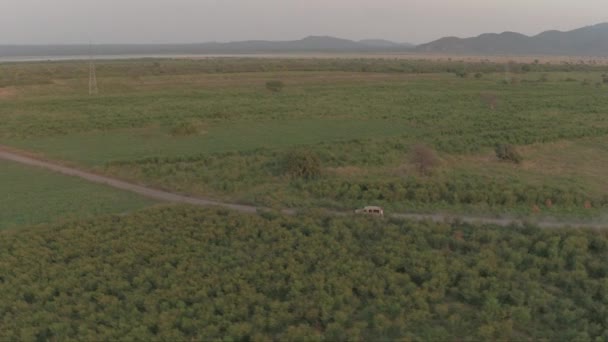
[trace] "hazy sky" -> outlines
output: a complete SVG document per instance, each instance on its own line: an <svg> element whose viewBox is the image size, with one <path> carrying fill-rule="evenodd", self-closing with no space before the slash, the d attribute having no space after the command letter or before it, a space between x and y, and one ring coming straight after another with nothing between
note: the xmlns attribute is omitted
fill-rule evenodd
<svg viewBox="0 0 608 342"><path fill-rule="evenodd" d="M547 29L565 30L608 21L608 0L603 0L0 0L0 44L63 43L145 43L221 41L255 39L286 40L301 38L308 35L330 35L349 39L383 38L403 42L423 43L446 35L471 36L486 32L518 31L527 34L535 34Z"/></svg>

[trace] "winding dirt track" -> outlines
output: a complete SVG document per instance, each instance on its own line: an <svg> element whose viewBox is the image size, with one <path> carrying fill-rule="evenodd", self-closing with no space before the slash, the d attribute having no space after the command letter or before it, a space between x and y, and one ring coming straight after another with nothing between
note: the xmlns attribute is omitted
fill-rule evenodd
<svg viewBox="0 0 608 342"><path fill-rule="evenodd" d="M0 145L0 159L16 162L25 165L37 167L66 175L80 178L93 183L103 184L118 189L138 194L149 198L167 202L182 203L207 207L221 207L245 213L256 213L267 208L223 202L203 197L193 197L159 190L131 183L66 166L49 161L45 161L28 155L24 152L15 150L9 147ZM479 217L460 215L430 214L396 214L387 215L394 218L418 221L430 221L441 222L458 221L473 224L488 224L506 227L526 224L522 220L512 219ZM608 223L586 223L555 221L535 221L529 223L544 228L581 228L604 229L608 228ZM285 209L280 212L289 215L295 215L299 211L292 209ZM347 215L351 213L327 210L327 213L335 215Z"/></svg>

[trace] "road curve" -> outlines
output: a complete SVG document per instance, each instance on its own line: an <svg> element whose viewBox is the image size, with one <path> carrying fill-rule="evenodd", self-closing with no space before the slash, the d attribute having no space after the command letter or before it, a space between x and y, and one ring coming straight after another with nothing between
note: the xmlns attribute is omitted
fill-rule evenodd
<svg viewBox="0 0 608 342"><path fill-rule="evenodd" d="M118 189L135 193L148 198L166 202L180 203L208 207L220 207L246 213L256 213L267 208L223 202L208 198L188 196L155 189L131 183L105 176L62 165L51 161L46 161L28 155L22 151L15 150L6 146L0 145L0 159L40 168L66 175L80 178L91 182L106 185ZM484 224L495 225L504 227L516 225L525 225L525 221L513 219L478 217L463 215L429 214L414 214L396 213L387 216L392 218L419 221L430 221L441 222L458 221L473 224ZM604 223L561 222L553 221L535 221L529 223L542 228L581 228L604 229L608 228L608 224ZM295 215L299 211L292 209L285 209L280 212L289 215ZM351 213L326 210L327 213L335 215L347 215Z"/></svg>

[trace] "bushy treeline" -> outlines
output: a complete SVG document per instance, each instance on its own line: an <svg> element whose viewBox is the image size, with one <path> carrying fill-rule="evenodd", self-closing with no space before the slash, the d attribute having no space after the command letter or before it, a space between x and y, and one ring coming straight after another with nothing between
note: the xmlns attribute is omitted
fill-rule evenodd
<svg viewBox="0 0 608 342"><path fill-rule="evenodd" d="M432 60L424 59L376 58L223 58L208 58L195 60L179 59L149 59L135 60L96 61L97 77L121 77L126 76L134 78L163 75L183 75L201 73L232 73L255 72L300 71L337 71L360 72L401 73L441 73L446 72L465 77L469 74L503 72L506 64L489 61L460 61L456 59ZM0 63L0 87L9 86L51 83L55 79L80 78L88 74L88 61L79 61ZM511 73L545 72L608 71L608 66L600 64L586 63L570 63L566 62L558 64L530 63L521 63L509 62L509 69Z"/></svg>
<svg viewBox="0 0 608 342"><path fill-rule="evenodd" d="M374 180L347 180L336 178L329 178L313 182L294 182L292 185L318 199L330 199L342 204L351 203L379 203L387 205L427 204L478 205L493 207L505 207L543 205L549 202L554 206L565 209L578 208L582 209L586 206L608 207L608 195L597 197L592 197L579 187L540 185L527 184L513 179L496 179L475 175L464 175L429 178L411 176L400 179L393 178Z"/></svg>
<svg viewBox="0 0 608 342"><path fill-rule="evenodd" d="M415 223L359 217L327 217L311 215L296 217L242 215L232 212L184 207L152 209L126 216L116 216L0 233L0 340L259 340L432 340L605 341L608 337L608 235L604 232L580 230L544 230L533 228L474 227L460 224Z"/></svg>

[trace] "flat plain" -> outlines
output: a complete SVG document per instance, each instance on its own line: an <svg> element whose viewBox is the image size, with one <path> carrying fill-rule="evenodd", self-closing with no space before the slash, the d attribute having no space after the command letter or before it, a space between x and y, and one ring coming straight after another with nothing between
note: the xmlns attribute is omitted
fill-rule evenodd
<svg viewBox="0 0 608 342"><path fill-rule="evenodd" d="M608 181L599 175L607 173L608 89L605 66L600 64L519 62L381 59L288 59L223 58L196 60L159 60L101 61L97 63L99 95L88 96L88 70L86 61L0 64L0 82L2 86L0 142L53 160L162 189L223 200L279 208L325 208L350 209L373 203L400 212L469 212L492 214L602 217L608 202ZM289 176L284 170L285 158L297 151L310 152L320 160L320 176L305 180ZM440 163L428 174L420 175L410 157L413 145L424 144L436 152ZM498 144L512 144L523 154L523 163L517 164L497 160L492 149ZM279 92L266 89L266 81L279 80L285 85Z"/></svg>
<svg viewBox="0 0 608 342"><path fill-rule="evenodd" d="M383 59L285 59L223 58L195 60L96 61L99 95L88 95L88 61L0 64L0 143L6 150L172 192L215 198L222 201L270 207L255 214L180 205L162 205L108 187L0 160L0 340L412 340L604 341L608 339L608 231L601 229L535 227L532 219L606 224L608 204L608 69L601 64ZM506 225L409 220L393 213L428 213L435 217L503 216ZM384 218L328 213L328 208L348 212L365 205L382 205L388 214ZM297 208L286 215L274 209ZM525 223L513 224L514 215Z"/></svg>

